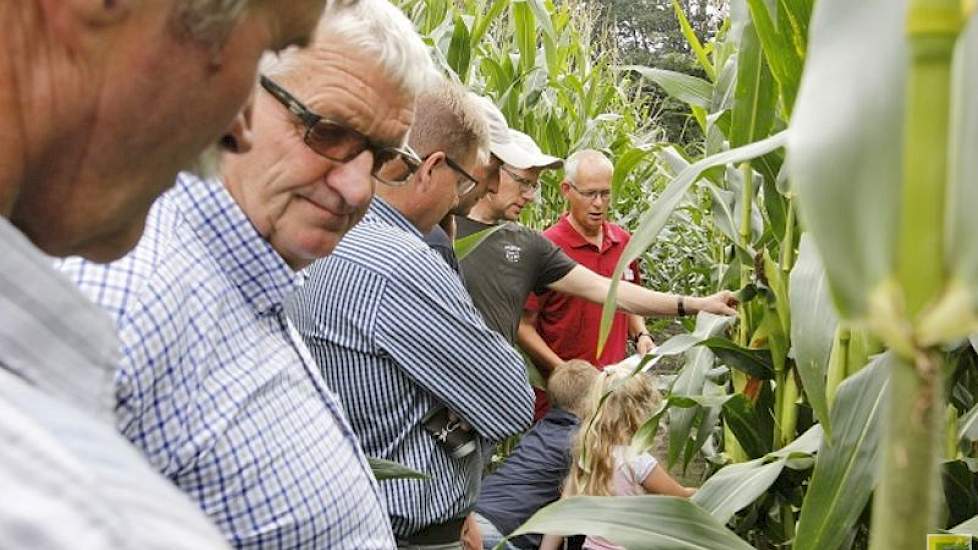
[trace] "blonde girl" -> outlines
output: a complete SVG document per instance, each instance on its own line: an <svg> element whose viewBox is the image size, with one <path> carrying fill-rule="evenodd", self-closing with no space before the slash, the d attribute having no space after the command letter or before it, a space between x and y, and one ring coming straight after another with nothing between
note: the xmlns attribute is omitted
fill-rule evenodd
<svg viewBox="0 0 978 550"><path fill-rule="evenodd" d="M630 448L632 437L642 425L661 406L662 396L656 388L654 375L643 373L633 374L630 365L618 364L605 368L592 388L591 411L582 422L573 442L571 468L564 490L564 497L579 495L600 496L628 496L654 494L690 497L696 490L685 487L674 480L652 455L646 452L638 453ZM621 550L621 548L602 538L589 536L583 546L584 550ZM540 550L559 548L561 538L547 535Z"/></svg>

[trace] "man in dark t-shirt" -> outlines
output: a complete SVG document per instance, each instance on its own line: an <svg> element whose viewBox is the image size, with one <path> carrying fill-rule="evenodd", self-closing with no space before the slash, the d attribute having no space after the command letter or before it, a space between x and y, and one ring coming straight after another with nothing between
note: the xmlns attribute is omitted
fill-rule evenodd
<svg viewBox="0 0 978 550"><path fill-rule="evenodd" d="M546 291L551 284L562 279L578 264L539 232L515 223L507 223L487 238L462 263L463 272L466 276L466 287L489 327L499 332L510 342L515 342L518 323L527 295ZM492 225L459 216L456 220L458 239L481 231L492 229Z"/></svg>
<svg viewBox="0 0 978 550"><path fill-rule="evenodd" d="M553 290L602 304L608 293L611 281L574 262L557 246L537 232L514 223L510 223L491 234L461 262L465 285L475 304L489 325L514 343L525 303L531 291ZM456 216L457 239L488 229L502 222L515 222L526 205L535 199L541 171L559 166L561 160L543 153L531 138L521 132L510 130L510 139L507 149L513 161L507 160L500 170L497 191L488 193L476 203L467 217ZM703 311L723 315L735 315L736 298L730 291L723 291L704 297L688 297L657 292L623 281L618 287L617 304L620 309L642 316L682 315Z"/></svg>

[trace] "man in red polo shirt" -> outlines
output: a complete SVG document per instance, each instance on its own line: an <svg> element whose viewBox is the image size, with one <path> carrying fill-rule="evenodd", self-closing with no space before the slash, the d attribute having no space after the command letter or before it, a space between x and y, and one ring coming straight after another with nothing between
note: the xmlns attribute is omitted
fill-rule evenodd
<svg viewBox="0 0 978 550"><path fill-rule="evenodd" d="M520 346L531 358L545 376L563 362L572 359L583 359L600 368L625 359L628 339L635 342L637 351L643 354L655 348L642 317L620 311L616 313L606 345L600 357L595 356L602 306L580 298L550 290L538 295L530 294L521 322L518 339ZM542 233L581 265L605 277L611 277L630 236L625 229L607 220L610 201L613 164L601 153L594 150L581 150L572 155L565 161L565 177L561 184L561 191L568 204L568 211L556 224ZM640 272L636 261L623 274L624 280L640 285ZM546 413L546 396L538 391L537 417Z"/></svg>

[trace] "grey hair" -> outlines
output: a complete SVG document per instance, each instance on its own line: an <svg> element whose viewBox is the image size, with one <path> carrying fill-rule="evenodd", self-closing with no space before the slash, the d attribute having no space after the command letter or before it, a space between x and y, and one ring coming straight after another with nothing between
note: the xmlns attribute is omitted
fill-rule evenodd
<svg viewBox="0 0 978 550"><path fill-rule="evenodd" d="M382 72L402 91L415 98L440 77L435 68L428 49L416 31L411 21L396 7L386 0L360 0L353 4L346 2L343 9L333 6L327 9L317 26L313 40L306 51L340 44L376 61ZM303 65L309 61L298 48L289 48L279 54L266 53L260 64L260 72L272 78L282 79L308 68Z"/></svg>
<svg viewBox="0 0 978 550"><path fill-rule="evenodd" d="M573 183L577 183L580 164L583 160L596 161L607 166L609 170L613 171L614 167L613 163L602 153L593 149L585 149L574 152L564 162L565 179Z"/></svg>

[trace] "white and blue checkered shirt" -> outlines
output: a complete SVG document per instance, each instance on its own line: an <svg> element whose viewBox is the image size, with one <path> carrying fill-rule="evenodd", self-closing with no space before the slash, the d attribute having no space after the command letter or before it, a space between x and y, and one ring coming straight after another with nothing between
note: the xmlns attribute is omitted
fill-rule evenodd
<svg viewBox="0 0 978 550"><path fill-rule="evenodd" d="M482 469L482 451L455 460L421 426L422 417L436 404L443 404L467 421L482 438L482 447L524 430L532 421L533 399L522 359L500 335L487 327L455 273L422 241L420 233L403 215L376 196L364 220L346 235L332 255L315 263L306 271L311 277L288 305L288 311L323 370L326 382L339 396L368 455L393 460L433 476L430 481L406 480L385 481L381 486L396 535L409 536L426 527L462 517L475 505Z"/></svg>
<svg viewBox="0 0 978 550"><path fill-rule="evenodd" d="M224 538L198 508L150 466L142 455L115 430L113 419L113 376L119 361L119 342L110 319L49 265L52 259L42 254L6 220L0 216L0 547L14 549L50 549L187 550L227 548Z"/></svg>
<svg viewBox="0 0 978 550"><path fill-rule="evenodd" d="M88 295L114 315L124 346L124 364L117 378L117 414L120 430L146 453L152 464L197 502L237 548L389 548L394 545L391 528L368 465L334 395L324 385L318 369L300 338L283 315L283 301L299 285L300 278L258 233L221 184L181 174L175 186L153 206L142 240L130 255L106 267L72 259L61 266Z"/></svg>

